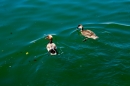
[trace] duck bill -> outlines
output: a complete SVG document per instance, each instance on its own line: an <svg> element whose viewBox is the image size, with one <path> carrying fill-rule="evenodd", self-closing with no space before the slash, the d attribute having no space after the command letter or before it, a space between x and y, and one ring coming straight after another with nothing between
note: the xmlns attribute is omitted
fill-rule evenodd
<svg viewBox="0 0 130 86"><path fill-rule="evenodd" d="M48 36L46 36L45 39L48 39Z"/></svg>
<svg viewBox="0 0 130 86"><path fill-rule="evenodd" d="M77 30L80 30L78 29L80 28L76 27Z"/></svg>

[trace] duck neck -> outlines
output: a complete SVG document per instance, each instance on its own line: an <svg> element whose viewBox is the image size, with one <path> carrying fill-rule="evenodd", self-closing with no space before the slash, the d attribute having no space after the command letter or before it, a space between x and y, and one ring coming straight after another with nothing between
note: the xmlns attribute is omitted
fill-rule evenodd
<svg viewBox="0 0 130 86"><path fill-rule="evenodd" d="M81 32L82 31L85 29L81 28Z"/></svg>
<svg viewBox="0 0 130 86"><path fill-rule="evenodd" d="M53 43L51 38L49 43Z"/></svg>

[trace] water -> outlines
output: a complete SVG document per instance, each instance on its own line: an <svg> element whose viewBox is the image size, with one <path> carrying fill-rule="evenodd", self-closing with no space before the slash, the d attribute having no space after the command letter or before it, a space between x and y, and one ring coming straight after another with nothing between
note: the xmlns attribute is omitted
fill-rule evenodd
<svg viewBox="0 0 130 86"><path fill-rule="evenodd" d="M102 0L69 0L61 1L57 0L53 1L41 0L23 0L19 1L13 0L1 0L0 3L0 45L0 86L55 86L129 86L130 84L130 48L130 9L130 0L110 0L106 1ZM95 32L99 38L98 40L89 39L85 42L81 42L84 39L76 28L78 24L83 24L85 29L89 29ZM44 39L47 34L52 34L55 42L58 48L60 55L54 56L49 55L46 49L46 45L49 41ZM27 51L29 53L26 55Z"/></svg>

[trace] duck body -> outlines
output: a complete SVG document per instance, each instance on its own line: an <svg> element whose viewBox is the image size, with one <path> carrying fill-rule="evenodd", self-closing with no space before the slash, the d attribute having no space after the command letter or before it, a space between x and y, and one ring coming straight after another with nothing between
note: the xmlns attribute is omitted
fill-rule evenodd
<svg viewBox="0 0 130 86"><path fill-rule="evenodd" d="M57 55L57 49L55 43L48 43L46 47L48 51L51 55Z"/></svg>
<svg viewBox="0 0 130 86"><path fill-rule="evenodd" d="M50 54L51 55L57 55L58 54L56 44L52 42L52 36L51 35L47 35L49 36L45 37L51 41L47 44L46 48L47 50Z"/></svg>
<svg viewBox="0 0 130 86"><path fill-rule="evenodd" d="M88 38L97 39L99 37L97 36L96 35L96 34L90 30L82 30L81 33L82 35Z"/></svg>
<svg viewBox="0 0 130 86"><path fill-rule="evenodd" d="M81 25L78 25L79 30L80 29L81 34L85 37L86 37L84 41L88 38L97 39L99 37L97 36L96 35L93 31L89 30L84 30L83 26L80 24Z"/></svg>

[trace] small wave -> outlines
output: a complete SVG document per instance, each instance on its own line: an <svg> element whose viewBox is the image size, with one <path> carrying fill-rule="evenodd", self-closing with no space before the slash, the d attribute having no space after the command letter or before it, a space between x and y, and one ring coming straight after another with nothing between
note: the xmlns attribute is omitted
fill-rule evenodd
<svg viewBox="0 0 130 86"><path fill-rule="evenodd" d="M39 40L46 37L48 34L44 34L44 36L37 39L31 41L30 43L34 43ZM50 34L53 35L57 35L55 34Z"/></svg>

